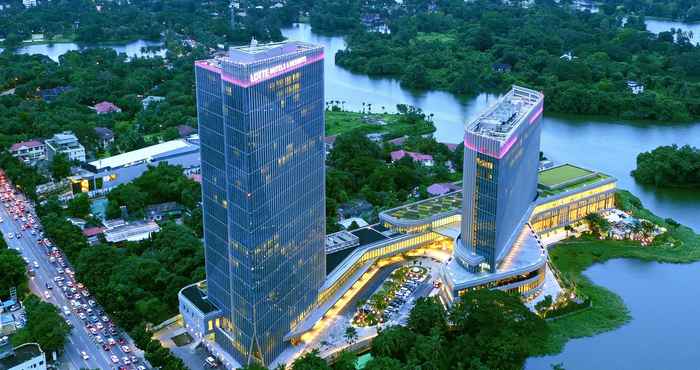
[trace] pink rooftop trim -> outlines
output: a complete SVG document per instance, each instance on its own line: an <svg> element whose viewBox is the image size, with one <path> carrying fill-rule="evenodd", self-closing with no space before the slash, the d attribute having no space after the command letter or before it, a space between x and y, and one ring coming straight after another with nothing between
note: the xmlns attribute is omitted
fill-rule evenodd
<svg viewBox="0 0 700 370"><path fill-rule="evenodd" d="M200 67L213 72L217 73L221 75L221 79L228 82L244 88L247 88L276 77L290 71L295 70L324 59L324 52L309 58L303 63L299 65L279 71L278 73L272 74L263 79L260 80L253 83L247 80L243 81L237 79L225 72L220 68L211 64L206 61L196 61L195 64Z"/></svg>
<svg viewBox="0 0 700 370"><path fill-rule="evenodd" d="M464 142L465 147L470 149L497 159L500 159L504 157L515 143L519 140L517 136L513 136L509 139L508 139L500 149L498 153L492 151L485 147L478 147L474 144L468 141L466 136Z"/></svg>

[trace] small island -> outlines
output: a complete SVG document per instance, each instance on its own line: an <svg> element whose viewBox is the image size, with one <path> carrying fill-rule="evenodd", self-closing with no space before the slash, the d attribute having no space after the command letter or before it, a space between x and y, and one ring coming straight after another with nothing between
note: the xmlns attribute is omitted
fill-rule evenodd
<svg viewBox="0 0 700 370"><path fill-rule="evenodd" d="M671 187L700 188L700 149L686 145L680 147L674 144L670 146L661 146L651 151L640 153L637 158L637 168L630 173L639 183L647 185L653 185L659 187Z"/></svg>

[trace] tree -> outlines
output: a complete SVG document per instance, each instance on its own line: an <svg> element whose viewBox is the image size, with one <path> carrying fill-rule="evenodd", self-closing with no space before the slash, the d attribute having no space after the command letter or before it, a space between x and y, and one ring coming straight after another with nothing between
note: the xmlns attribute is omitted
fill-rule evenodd
<svg viewBox="0 0 700 370"><path fill-rule="evenodd" d="M434 297L422 297L417 300L415 305L411 311L408 320L408 326L411 331L423 335L429 335L435 330L441 334L446 332L447 328L447 324L445 311L441 303Z"/></svg>
<svg viewBox="0 0 700 370"><path fill-rule="evenodd" d="M540 312L545 310L551 307L553 300L551 295L546 295L543 300L542 300L536 304L535 305L535 309Z"/></svg>
<svg viewBox="0 0 700 370"><path fill-rule="evenodd" d="M371 350L372 356L376 358L385 357L396 359L402 362L406 361L408 356L412 351L415 341L415 335L408 328L400 326L393 326L380 332L378 336L373 340Z"/></svg>
<svg viewBox="0 0 700 370"><path fill-rule="evenodd" d="M524 306L517 294L509 294L499 290L480 289L468 292L462 296L460 301L452 307L449 317L454 326L454 335L461 337L461 341L468 343L479 343L478 348L471 347L472 355L478 356L486 367L494 369L520 369L528 356L543 346L549 335L549 330L544 321Z"/></svg>
<svg viewBox="0 0 700 370"><path fill-rule="evenodd" d="M345 330L344 337L349 344L353 344L357 340L358 336L357 330L354 326L350 325L348 325Z"/></svg>
<svg viewBox="0 0 700 370"><path fill-rule="evenodd" d="M318 356L319 353L318 350L314 350L306 353L302 356L298 358L293 362L292 367L293 370L331 370L330 366L328 365L326 361Z"/></svg>
<svg viewBox="0 0 700 370"><path fill-rule="evenodd" d="M608 221L599 214L597 213L590 213L584 217L584 220L587 224L591 234L597 237L602 237L606 236L609 231L611 227Z"/></svg>
<svg viewBox="0 0 700 370"><path fill-rule="evenodd" d="M16 333L12 338L13 347L26 343L33 342L37 342L46 353L50 353L54 351L58 352L63 350L65 340L70 330L64 319L60 315L56 307L48 303L42 302L37 296L31 295L22 303L26 309L27 319L27 325Z"/></svg>
<svg viewBox="0 0 700 370"><path fill-rule="evenodd" d="M4 245L4 238L1 243L5 246L0 246L0 271L2 271L2 279L0 279L0 299L6 299L9 295L10 288L16 288L17 290L18 296L22 297L28 290L28 280L26 274L26 265L24 261L16 251L8 249L6 245Z"/></svg>
<svg viewBox="0 0 700 370"><path fill-rule="evenodd" d="M67 209L68 212L72 217L83 218L87 217L91 213L90 202L88 196L84 193L80 193L68 202Z"/></svg>
<svg viewBox="0 0 700 370"><path fill-rule="evenodd" d="M54 180L58 181L67 177L70 176L71 164L66 154L62 153L56 153L52 160L50 165L50 169L52 176Z"/></svg>
<svg viewBox="0 0 700 370"><path fill-rule="evenodd" d="M399 361L393 358L387 357L377 357L370 360L366 365L364 369L367 370L402 370L406 367Z"/></svg>
<svg viewBox="0 0 700 370"><path fill-rule="evenodd" d="M355 353L348 351L343 351L336 357L332 366L333 370L356 370L357 356Z"/></svg>

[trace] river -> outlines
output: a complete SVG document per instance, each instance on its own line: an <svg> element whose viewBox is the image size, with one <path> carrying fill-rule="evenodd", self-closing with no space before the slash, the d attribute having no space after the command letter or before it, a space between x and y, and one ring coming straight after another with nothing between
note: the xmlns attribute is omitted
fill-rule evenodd
<svg viewBox="0 0 700 370"><path fill-rule="evenodd" d="M617 177L619 187L627 189L639 196L645 205L659 215L672 218L700 232L700 193L688 190L661 190L638 185L628 173L635 167L638 152L650 150L660 145L688 144L700 147L700 122L689 124L649 124L609 119L559 116L545 114L543 121L542 149L548 157L558 162L568 162L604 172ZM334 54L346 46L342 37L330 37L313 34L308 24L299 24L283 30L284 36L290 39L312 42L324 45L326 49L325 70L325 90L326 100L345 101L345 109L360 110L363 102L372 104L372 111L381 112L383 107L388 111L394 111L396 104L403 103L413 105L433 114L437 129L435 136L438 141L456 143L462 139L463 124L496 100L496 96L484 94L470 99L459 98L449 93L436 91L417 93L403 89L395 79L375 78L354 74L335 65Z"/></svg>
<svg viewBox="0 0 700 370"><path fill-rule="evenodd" d="M700 321L695 303L700 301L700 290L694 288L700 281L700 263L679 265L624 259L619 259L592 266L585 273L592 281L613 291L621 296L633 316L632 321L619 329L591 337L575 339L568 342L563 352L554 356L529 358L525 370L549 370L552 363L562 363L567 370L613 369L622 370L695 369L700 361L700 352L698 348Z"/></svg>
<svg viewBox="0 0 700 370"><path fill-rule="evenodd" d="M85 45L74 43L33 44L19 48L16 52L19 54L42 54L47 56L54 61L58 62L60 56L70 51L101 47L108 47L113 49L119 53L125 53L129 57L155 56L156 55L164 57L167 50L163 49L153 52L143 52L141 48L148 47L162 46L163 42L141 40L137 40L129 43L111 44L93 44ZM2 52L1 47L0 52Z"/></svg>

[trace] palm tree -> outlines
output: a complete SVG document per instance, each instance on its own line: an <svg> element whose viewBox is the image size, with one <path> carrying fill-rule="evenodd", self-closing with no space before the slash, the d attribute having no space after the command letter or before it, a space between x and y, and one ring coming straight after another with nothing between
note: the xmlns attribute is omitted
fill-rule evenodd
<svg viewBox="0 0 700 370"><path fill-rule="evenodd" d="M351 325L349 325L346 329L344 335L344 337L349 344L351 344L355 343L358 337L358 335L357 331L355 327Z"/></svg>

